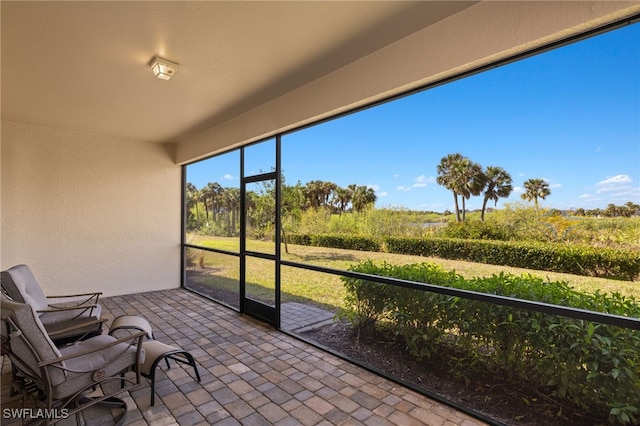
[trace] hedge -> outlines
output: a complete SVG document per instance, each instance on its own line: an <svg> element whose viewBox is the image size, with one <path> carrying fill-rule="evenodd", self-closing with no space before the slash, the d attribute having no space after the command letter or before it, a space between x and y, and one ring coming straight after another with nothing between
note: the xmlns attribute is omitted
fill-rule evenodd
<svg viewBox="0 0 640 426"><path fill-rule="evenodd" d="M628 250L603 248L566 244L479 240L450 239L440 238L423 239L415 238L386 238L387 252L394 253L437 257L532 269L618 279L633 280L640 275L640 252Z"/></svg>
<svg viewBox="0 0 640 426"><path fill-rule="evenodd" d="M341 315L359 327L374 327L382 321L403 339L409 351L417 357L433 357L440 351L457 354L449 362L452 374L462 377L471 370L499 375L514 383L526 382L557 398L570 400L586 413L598 416L608 416L611 423L634 424L640 420L640 331L503 306L369 281L343 277L347 292L345 308ZM350 267L352 271L505 296L640 318L640 305L634 298L620 295L588 294L575 291L565 282L546 282L541 278L525 275L503 274L468 280L435 264L429 263L396 266L384 263L380 265L367 261Z"/></svg>
<svg viewBox="0 0 640 426"><path fill-rule="evenodd" d="M636 251L564 244L445 238L387 238L382 241L366 236L336 235L327 234L289 234L288 243L294 244L366 251L386 251L390 253L434 257L532 269L625 280L633 280L640 277L640 252Z"/></svg>
<svg viewBox="0 0 640 426"><path fill-rule="evenodd" d="M343 249L378 252L381 251L381 242L372 238L364 236L343 235L331 234L290 234L288 237L288 243L295 244Z"/></svg>

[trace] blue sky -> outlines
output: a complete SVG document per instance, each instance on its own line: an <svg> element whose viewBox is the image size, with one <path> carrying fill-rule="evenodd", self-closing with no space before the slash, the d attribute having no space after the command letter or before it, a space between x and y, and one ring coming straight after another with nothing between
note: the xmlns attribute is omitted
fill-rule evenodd
<svg viewBox="0 0 640 426"><path fill-rule="evenodd" d="M331 181L345 188L348 184L367 185L375 190L377 197L376 207L402 207L415 210L453 211L452 193L434 182L441 157L457 151L484 166L500 166L511 174L515 190L510 197L499 201L498 209L506 202L520 202L524 180L541 177L549 183L552 194L540 204L548 208L605 208L610 203L621 205L629 201L640 204L640 24L635 24L489 71L321 124L284 135L282 139L282 166L287 184L317 180ZM224 186L239 186L238 154L234 153L190 165L187 170L187 179L200 188L208 182L218 182ZM271 169L273 143L252 148L247 155L247 172ZM466 206L471 209L481 208L481 197L472 197Z"/></svg>

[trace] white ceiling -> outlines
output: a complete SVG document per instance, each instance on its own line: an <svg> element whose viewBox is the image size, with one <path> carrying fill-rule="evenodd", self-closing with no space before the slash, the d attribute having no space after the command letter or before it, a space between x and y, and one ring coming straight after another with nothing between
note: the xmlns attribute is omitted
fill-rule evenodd
<svg viewBox="0 0 640 426"><path fill-rule="evenodd" d="M178 142L286 93L468 7L476 2L357 1L353 2L206 2L150 2L1 2L2 119L52 127L109 134L134 140L161 142ZM181 64L172 81L155 79L148 66L149 59L157 54Z"/></svg>

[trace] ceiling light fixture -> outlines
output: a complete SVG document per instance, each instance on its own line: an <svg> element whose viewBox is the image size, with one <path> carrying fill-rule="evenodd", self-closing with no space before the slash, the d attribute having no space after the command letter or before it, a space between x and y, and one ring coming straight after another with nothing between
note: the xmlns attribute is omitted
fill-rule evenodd
<svg viewBox="0 0 640 426"><path fill-rule="evenodd" d="M157 56L154 56L151 60L149 64L150 67L157 78L165 80L169 80L173 75L179 66L179 64Z"/></svg>

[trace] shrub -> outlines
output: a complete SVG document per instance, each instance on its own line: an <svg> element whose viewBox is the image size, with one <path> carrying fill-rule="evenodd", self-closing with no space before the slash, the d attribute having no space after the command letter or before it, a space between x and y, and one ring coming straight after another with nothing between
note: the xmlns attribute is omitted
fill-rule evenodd
<svg viewBox="0 0 640 426"><path fill-rule="evenodd" d="M347 291L345 310L342 315L356 325L372 327L381 320L392 324L394 332L403 337L409 351L417 357L430 357L445 348L457 356L451 364L453 375L463 375L469 369L501 375L513 382L528 382L558 398L568 399L588 413L596 415L609 415L611 423L629 424L640 420L636 414L640 407L640 331L538 312L501 306L469 299L352 278L342 277ZM465 280L453 271L446 271L437 265L426 263L396 266L384 263L380 266L368 261L350 267L352 271L515 298L640 318L640 304L634 299L617 294L609 295L580 293L570 288L566 282L546 282L541 278L528 275L517 276L508 274Z"/></svg>
<svg viewBox="0 0 640 426"><path fill-rule="evenodd" d="M296 233L305 234L316 234L329 232L328 225L332 214L326 209L308 209L302 212L300 221Z"/></svg>

